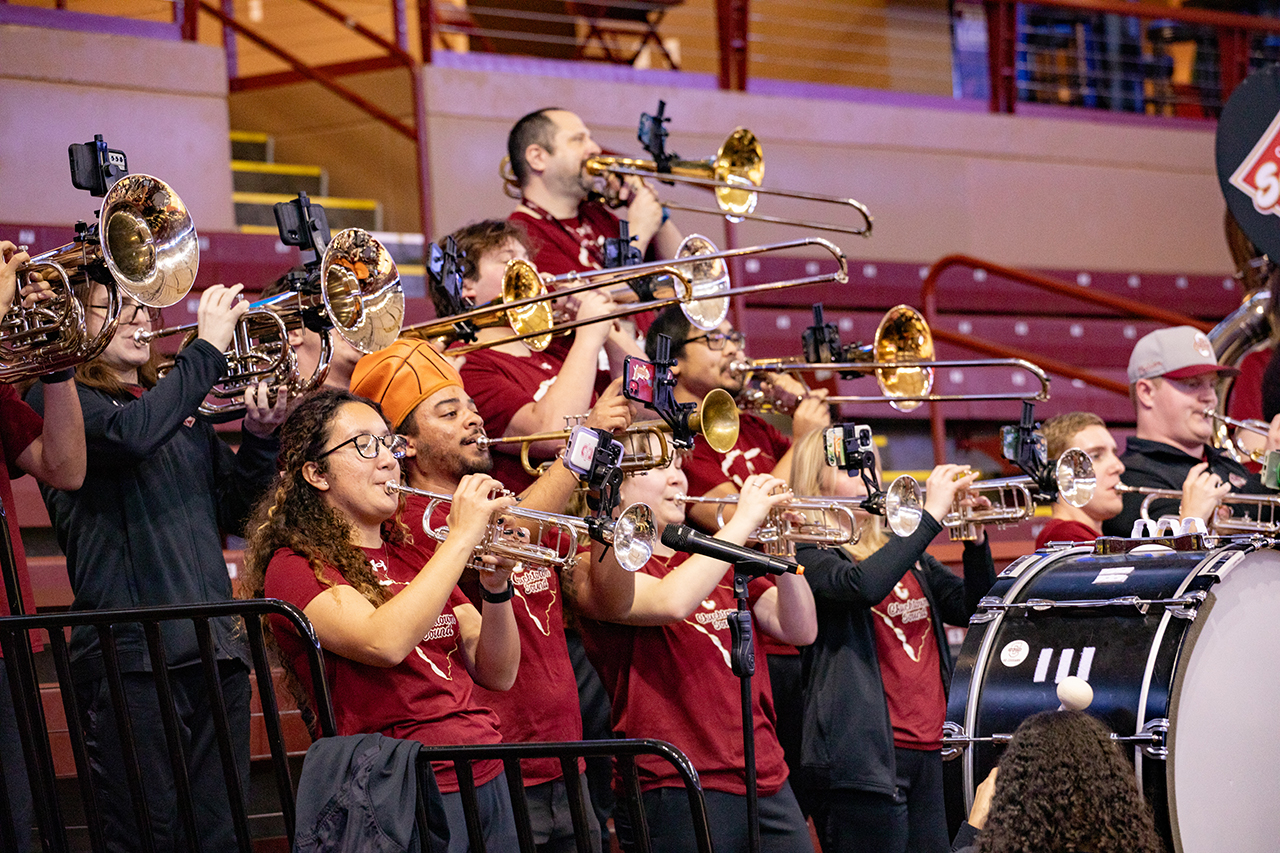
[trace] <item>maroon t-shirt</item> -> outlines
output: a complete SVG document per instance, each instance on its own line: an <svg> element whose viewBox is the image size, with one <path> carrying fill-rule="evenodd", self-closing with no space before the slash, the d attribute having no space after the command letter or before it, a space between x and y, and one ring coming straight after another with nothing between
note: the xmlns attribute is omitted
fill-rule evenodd
<svg viewBox="0 0 1280 853"><path fill-rule="evenodd" d="M360 663L327 651L324 658L339 734L380 733L388 737L417 740L428 745L486 744L501 742L497 714L477 701L474 684L462 659L461 638L455 611L469 602L456 587L431 630L401 664L385 668ZM317 596L329 588L318 580L306 558L287 548L275 552L266 571L264 596L283 600L303 609ZM394 595L414 578L425 560L417 549L386 544L383 549L363 549L382 585ZM302 641L283 617L271 616L272 627L283 652L306 691L313 691ZM458 792L459 786L452 762L432 762L441 792ZM477 784L484 784L503 772L501 761L481 761L473 764ZM327 566L325 576L335 585L347 583L337 571Z"/></svg>
<svg viewBox="0 0 1280 853"><path fill-rule="evenodd" d="M560 372L564 362L548 352L532 354L528 357L519 357L487 348L468 354L460 373L466 391L474 400L490 437L500 437L505 433L516 413L524 406L541 400ZM520 445L509 444L492 447L494 466L492 474L513 492L521 493L533 483L535 478L525 472L520 461ZM608 373L597 373L596 390L591 399L593 404L600 391L608 385ZM547 459L532 457L535 465ZM565 415L580 415L586 412L566 412Z"/></svg>
<svg viewBox="0 0 1280 853"><path fill-rule="evenodd" d="M36 613L34 595L21 537L16 505L10 480L24 476L25 472L18 466L18 457L42 434L43 422L40 416L18 396L17 392L9 384L0 384L0 446L8 471L8 476L0 478L0 496L6 516L25 614L32 615ZM0 616L11 615L7 596L0 593ZM32 646L37 652L44 647L38 633L32 632Z"/></svg>
<svg viewBox="0 0 1280 853"><path fill-rule="evenodd" d="M1035 545L1036 550L1043 548L1050 542L1071 542L1090 543L1102 535L1101 532L1080 521L1060 519L1051 519L1036 538Z"/></svg>
<svg viewBox="0 0 1280 853"><path fill-rule="evenodd" d="M676 745L691 759L705 789L742 795L746 794L739 678L730 669L731 638L727 618L736 608L730 569L706 600L686 619L662 626L637 627L581 620L581 628L585 646L612 700L612 729L623 738L658 738ZM776 793L787 779L787 769L775 729L776 721L767 666L758 665L751 682L755 745L759 792L766 796ZM668 762L639 756L637 763L642 790L680 786L684 783ZM669 558L653 558L640 570L660 579L688 558L681 552ZM750 584L752 606L774 583L763 577ZM764 661L758 626L754 634L757 662Z"/></svg>
<svg viewBox="0 0 1280 853"><path fill-rule="evenodd" d="M514 593L512 602L520 637L521 659L516 681L510 690L500 693L476 686L477 702L497 711L500 719L499 727L504 741L516 743L582 740L583 731L575 676L564 636L563 599L558 572L534 567L512 574ZM411 494L407 499L403 518L414 536L416 546L428 555L433 554L438 543L423 533L422 521L429 499ZM558 759L536 759L522 762L525 786L531 786L558 779L563 776ZM433 513L432 528L446 526L449 504L440 504ZM585 762L579 759L579 771L585 771Z"/></svg>
<svg viewBox="0 0 1280 853"><path fill-rule="evenodd" d="M942 728L946 710L946 698L942 682L939 653L928 601L913 571L908 571L884 600L871 609L879 664L896 746L914 749L937 749L941 747Z"/></svg>

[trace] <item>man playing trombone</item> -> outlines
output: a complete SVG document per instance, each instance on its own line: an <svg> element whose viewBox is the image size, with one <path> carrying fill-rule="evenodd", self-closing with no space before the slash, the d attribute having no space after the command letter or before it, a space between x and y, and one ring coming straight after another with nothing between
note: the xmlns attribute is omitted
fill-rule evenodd
<svg viewBox="0 0 1280 853"><path fill-rule="evenodd" d="M1154 501L1148 514L1153 518L1168 514L1212 520L1221 499L1229 493L1273 494L1262 485L1260 479L1211 443L1215 425L1205 411L1217 407L1216 381L1222 375L1235 375L1237 369L1218 364L1208 336L1192 327L1184 326L1156 330L1137 341L1128 364L1131 397L1136 411L1136 435L1128 439L1122 461L1126 469L1122 479L1124 485L1183 491L1181 505L1171 499ZM1125 494L1123 511L1102 525L1106 535L1129 536L1141 514L1142 494ZM1273 422L1266 449L1280 448L1280 425Z"/></svg>
<svg viewBox="0 0 1280 853"><path fill-rule="evenodd" d="M493 464L489 451L475 440L485 434L484 423L456 371L425 342L401 341L360 361L353 378L353 390L378 402L395 430L408 441L400 470L410 488L452 495L465 475L488 473ZM476 701L499 712L503 740L510 742L582 740L583 734L576 680L566 644L563 621L563 601L575 591L554 569L527 565L512 575L511 594L521 643L521 662L514 686L504 693L477 688ZM557 759L541 759L522 763L535 840L541 853L576 850L563 777ZM561 513L577 486L578 478L559 460L522 495L519 509ZM443 526L450 505L440 502L431 518L424 518L429 498L410 493L403 518L415 538L415 545L431 554L437 543L425 533L424 525ZM618 391L619 380L601 397L585 424L613 431L630 424L630 407ZM533 696L539 697L536 709L528 704ZM595 833L593 849L601 847Z"/></svg>
<svg viewBox="0 0 1280 853"><path fill-rule="evenodd" d="M638 177L626 177L619 194L625 204L616 215L601 202L589 197L597 186L597 179L586 172L586 160L603 152L581 119L575 113L555 108L542 108L519 119L508 136L508 155L521 201L509 219L525 226L539 247L533 260L540 271L556 275L605 267L604 240L619 237L619 215L628 222L630 236L643 256L651 254L654 259L674 257L682 235L668 219L653 189Z"/></svg>

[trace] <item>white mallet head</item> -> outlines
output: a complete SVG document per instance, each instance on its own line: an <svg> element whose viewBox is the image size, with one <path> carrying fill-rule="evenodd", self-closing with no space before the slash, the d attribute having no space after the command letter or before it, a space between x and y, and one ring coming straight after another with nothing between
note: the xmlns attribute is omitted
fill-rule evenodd
<svg viewBox="0 0 1280 853"><path fill-rule="evenodd" d="M1093 699L1093 690L1088 682L1076 676L1066 676L1057 686L1057 696L1062 704L1060 710L1083 711L1089 707Z"/></svg>

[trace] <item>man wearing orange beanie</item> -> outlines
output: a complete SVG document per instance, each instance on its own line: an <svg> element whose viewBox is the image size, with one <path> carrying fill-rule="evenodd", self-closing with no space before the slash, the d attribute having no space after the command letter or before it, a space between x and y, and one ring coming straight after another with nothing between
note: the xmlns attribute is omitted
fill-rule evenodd
<svg viewBox="0 0 1280 853"><path fill-rule="evenodd" d="M476 439L485 434L483 423L455 368L425 342L402 339L385 349L361 359L352 376L352 391L379 403L398 433L405 436L409 445L400 466L407 486L440 494L452 494L465 474L489 472L493 464L489 451L477 445ZM588 575L562 581L557 572L534 566L512 574L512 592L521 643L521 665L514 686L504 694L476 688L478 699L499 712L503 737L507 742L570 741L583 739L576 681L564 638L563 598L592 594ZM557 759L522 761L534 837L539 853L576 850L566 789ZM579 480L559 459L522 495L520 508L562 513ZM602 396L586 420L586 426L615 430L630 424L631 412L616 380ZM449 504L440 505L430 519L424 517L429 498L410 494L403 517L418 545L431 554L437 543L425 533L424 522L434 527L444 524ZM593 849L599 849L598 828L593 825ZM541 698L535 709L528 701L533 695Z"/></svg>

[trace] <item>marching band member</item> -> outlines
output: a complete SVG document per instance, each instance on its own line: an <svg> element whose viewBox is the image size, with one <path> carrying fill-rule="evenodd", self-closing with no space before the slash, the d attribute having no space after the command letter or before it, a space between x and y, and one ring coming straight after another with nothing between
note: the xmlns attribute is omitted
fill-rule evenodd
<svg viewBox="0 0 1280 853"><path fill-rule="evenodd" d="M535 351L523 342L501 344L469 353L460 373L490 432L496 436L518 436L565 429L565 418L585 413L608 384L610 374L599 371L599 355L604 348L614 375L620 374L625 355L642 355L638 345L612 322L597 322L578 328L568 349ZM462 253L464 294L480 305L501 300L503 273L509 259L528 259L526 238L521 228L510 222L490 220L465 227L452 235ZM535 481L521 466L518 446L498 446L494 461L494 475L513 491L522 492ZM577 320L603 316L616 308L612 300L599 291L578 293L574 308ZM552 459L560 449L559 442L541 442L531 448L530 457L535 463ZM506 326L479 329L479 341L495 340L512 334Z"/></svg>
<svg viewBox="0 0 1280 853"><path fill-rule="evenodd" d="M1060 497L1052 505L1052 519L1037 536L1035 546L1038 550L1051 542L1093 542L1100 534L1103 523L1119 514L1123 506L1122 497L1115 489L1125 468L1116 453L1117 445L1103 420L1092 413L1074 412L1053 417L1044 423L1041 432L1045 439L1048 460L1057 460L1067 449L1078 448L1089 454L1097 480L1093 497L1084 507L1074 507Z"/></svg>
<svg viewBox="0 0 1280 853"><path fill-rule="evenodd" d="M673 258L682 238L667 216L651 186L633 175L624 179L621 194L626 205L615 214L602 203L589 197L598 180L585 172L586 159L603 153L580 118L572 112L556 108L542 108L523 117L512 127L508 139L508 157L521 193L520 203L509 218L527 228L537 247L533 260L540 271L552 275L604 268L604 239L619 237L618 215L627 220L631 237L642 255L652 255L652 259Z"/></svg>
<svg viewBox="0 0 1280 853"><path fill-rule="evenodd" d="M485 434L484 423L455 370L426 343L403 340L362 360L356 371L354 390L379 403L391 424L407 442L401 469L408 486L437 493L453 493L465 476L489 472L494 465L489 451L476 445L475 439ZM513 606L521 643L521 665L512 689L503 693L477 689L478 702L499 712L503 740L509 742L576 741L584 737L576 683L564 635L564 606L579 590L564 586L557 570L527 566L512 575ZM540 853L576 850L565 784L558 759L540 759L523 762L525 792L530 808L533 837ZM523 494L520 508L561 513L578 484L578 478L558 461ZM437 528L445 523L443 503L432 518L426 520L427 497L406 495L405 521L419 546L429 553L437 546L424 532L426 522ZM630 423L630 410L615 386L598 400L585 425L615 430ZM591 819L593 849L599 849L599 826ZM531 695L539 696L536 712L527 704Z"/></svg>
<svg viewBox="0 0 1280 853"><path fill-rule="evenodd" d="M829 408L822 402L828 392L822 388L807 394L797 380L781 374L774 378L777 384L803 398L792 418L793 439L789 439L765 420L749 412L741 412L737 444L723 455L713 450L702 436L696 436L693 451L683 463L692 496L722 497L737 493L749 475L767 472L782 479L789 477L792 441L830 425ZM660 312L646 335L646 350L651 360L657 356L657 335L664 334L671 338L670 355L677 363L671 368L677 383L674 390L676 402L699 402L712 390L720 388L735 396L742 392L743 381L729 372L730 365L743 356L744 337L727 320L711 333L693 327L677 305ZM797 770L800 747L800 665L796 648L766 638L766 648L778 717L778 734L793 772ZM717 530L715 504L692 504L687 512L694 524L708 533ZM803 789L796 793L806 814L811 810ZM730 518L736 507L727 506L723 517Z"/></svg>
<svg viewBox="0 0 1280 853"><path fill-rule="evenodd" d="M1128 366L1130 393L1136 412L1136 434L1128 439L1122 459L1126 469L1122 479L1126 485L1185 491L1181 506L1170 498L1152 502L1150 513L1152 518L1175 513L1185 518L1195 516L1210 522L1222 498L1229 493L1270 494L1256 476L1211 444L1215 424L1203 411L1217 406L1216 380L1239 372L1234 368L1218 364L1208 336L1188 325L1157 330L1141 338L1133 349ZM1139 494L1124 495L1124 510L1103 524L1104 534L1129 537L1144 498ZM1272 422L1266 449L1280 449L1280 416Z"/></svg>
<svg viewBox="0 0 1280 853"><path fill-rule="evenodd" d="M952 663L943 623L965 625L996 578L991 553L980 527L977 541L964 543L964 580L925 552L958 495L978 476L958 465L940 465L929 475L919 529L906 539L887 535L881 518L855 509L862 525L857 543L830 550L801 545L796 554L817 602L818 638L801 652L804 666L803 774L815 804L813 815L824 853L863 851L870 853L944 853L950 847L943 798L941 742ZM822 433L812 431L795 445L791 482L796 493L865 498L864 481L826 465Z"/></svg>
<svg viewBox="0 0 1280 853"><path fill-rule="evenodd" d="M400 478L398 459L406 444L372 403L345 391L326 388L304 398L281 429L280 471L274 492L260 502L250 526L246 556L246 591L252 596L278 598L296 605L308 617L326 653L327 673L340 735L371 732L434 744L500 742L497 714L475 700L474 684L505 691L514 682L521 655L511 601L509 564L485 557L490 569L480 576L485 599L480 612L457 590L457 580L487 530L491 514L514 503L510 497L489 498L498 481L478 473L461 478L448 515L450 534L430 558L414 547L398 514L399 500L386 486ZM515 849L518 841L501 761L483 761L473 765L487 849ZM448 761L434 765L450 828L449 851L467 851L468 838L456 773ZM304 702L310 694L310 678L302 643L288 622L273 616L268 624L286 665L302 687Z"/></svg>
<svg viewBox="0 0 1280 853"><path fill-rule="evenodd" d="M23 610L28 615L35 613L34 596L18 525L17 508L10 481L28 473L50 488L77 490L84 481L86 463L83 418L71 368L43 376L46 418L42 419L8 384L0 384L0 450L7 465L7 476L0 477L0 499L3 503ZM4 783L8 793L15 835L20 851L29 848L33 811L33 802L13 705L7 670L0 655L0 754L4 755ZM9 241L0 241L0 318L7 314L18 294L18 270L30 257ZM10 603L6 597L0 598L0 616L10 615ZM33 648L40 649L40 641L33 641Z"/></svg>
<svg viewBox="0 0 1280 853"><path fill-rule="evenodd" d="M745 787L740 684L730 667L731 638L726 616L736 610L732 566L708 557L674 552L659 541L648 564L635 574L622 571L611 550L595 545L591 572L611 592L586 604L582 629L589 652L611 695L613 727L618 737L660 739L673 743L690 757L703 786L714 848L721 850L746 850ZM813 851L809 830L787 780L788 770L777 735L768 671L760 667L751 682L762 851ZM750 586L756 658L762 655L762 631L786 643L807 644L815 638L814 600L803 578L789 574L755 581ZM690 811L680 779L667 763L639 758L637 764L654 850L693 851ZM669 525L684 523L685 513L675 496L688 493L679 455L670 466L626 478L621 485L622 508L641 501L652 507L658 535ZM789 499L782 479L756 473L744 481L737 513L715 536L728 542L743 545L772 508Z"/></svg>
<svg viewBox="0 0 1280 853"><path fill-rule="evenodd" d="M76 489L41 488L58 541L66 556L76 611L230 600L232 593L220 532L236 533L273 475L277 443L273 433L285 415L285 394L270 408L266 383L246 391L242 444L234 454L197 410L226 367L225 351L248 304L239 300L240 286L214 285L200 295L197 339L181 350L171 371L158 380L151 346L135 342L134 331L153 325L148 308L125 298L116 333L100 357L75 368L88 455L83 487ZM138 836L97 631L87 626L72 632L70 657L108 849L132 850ZM184 747L192 789L204 792L196 816L202 839L211 850L235 846L218 747L196 639L190 630L165 631L165 652L184 730ZM140 625L121 625L115 631L132 724L139 733L138 756L158 849L186 849L172 778L172 760L166 743L147 649ZM249 767L249 652L232 619L213 621L215 652L235 742L238 770L247 791ZM108 293L103 285L94 285L86 312L89 333L96 334L107 320ZM33 409L48 414L54 402L49 389L37 384L28 394Z"/></svg>

